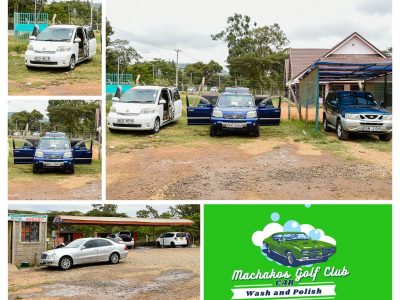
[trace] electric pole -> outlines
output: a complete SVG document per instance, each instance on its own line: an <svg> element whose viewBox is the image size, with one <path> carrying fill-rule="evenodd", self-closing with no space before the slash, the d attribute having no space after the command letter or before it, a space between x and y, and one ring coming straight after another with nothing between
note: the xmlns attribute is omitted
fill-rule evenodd
<svg viewBox="0 0 400 300"><path fill-rule="evenodd" d="M177 55L176 66L176 88L179 89L178 77L179 65L179 52L182 52L182 50L178 49L173 50L176 51Z"/></svg>

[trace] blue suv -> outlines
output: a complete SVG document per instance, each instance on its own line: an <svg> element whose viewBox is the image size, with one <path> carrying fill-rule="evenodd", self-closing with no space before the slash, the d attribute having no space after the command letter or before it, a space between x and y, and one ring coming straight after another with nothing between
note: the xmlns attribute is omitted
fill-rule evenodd
<svg viewBox="0 0 400 300"><path fill-rule="evenodd" d="M324 102L323 125L325 131L332 131L336 130L337 136L340 140L345 140L349 138L349 134L371 134L378 135L380 140L389 142L392 138L392 114L383 107L383 103L378 104L371 93L362 91L335 91L328 94Z"/></svg>
<svg viewBox="0 0 400 300"><path fill-rule="evenodd" d="M14 164L31 164L33 165L32 169L33 173L39 173L44 170L49 169L60 169L65 171L70 174L73 174L75 170L75 164L91 164L92 160L92 142L89 150L86 146L84 140L76 139L70 141L64 133L60 132L47 132L44 136L39 139L37 138L29 138L23 141L23 145L18 149L13 139L13 150Z"/></svg>
<svg viewBox="0 0 400 300"><path fill-rule="evenodd" d="M277 108L272 104L272 96L260 100L257 106L254 98L247 88L227 88L223 93L219 95L218 99L215 104L205 98L201 98L197 106L189 106L189 101L187 96L187 113L188 125L210 125L210 136L217 136L226 131L244 131L255 137L259 137L259 126L276 126L280 124L281 104L281 99L279 96L279 104Z"/></svg>

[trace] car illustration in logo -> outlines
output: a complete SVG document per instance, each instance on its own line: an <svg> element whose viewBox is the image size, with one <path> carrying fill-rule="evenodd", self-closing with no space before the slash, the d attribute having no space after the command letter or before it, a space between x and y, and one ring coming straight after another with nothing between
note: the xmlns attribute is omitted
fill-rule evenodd
<svg viewBox="0 0 400 300"><path fill-rule="evenodd" d="M263 240L263 251L269 258L287 266L292 266L307 265L327 261L329 257L336 253L336 246L332 244L325 242L311 239L306 233L300 232L278 232Z"/></svg>

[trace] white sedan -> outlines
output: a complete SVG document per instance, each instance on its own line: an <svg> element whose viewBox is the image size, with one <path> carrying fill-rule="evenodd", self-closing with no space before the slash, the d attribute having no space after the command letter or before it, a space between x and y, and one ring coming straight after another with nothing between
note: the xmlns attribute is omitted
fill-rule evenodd
<svg viewBox="0 0 400 300"><path fill-rule="evenodd" d="M110 240L102 238L82 238L73 241L65 247L55 249L43 252L40 259L40 264L43 266L49 266L58 267L62 270L68 270L74 265L84 264L109 261L112 264L117 264L120 259L126 258L128 254L128 250L126 245L116 243Z"/></svg>

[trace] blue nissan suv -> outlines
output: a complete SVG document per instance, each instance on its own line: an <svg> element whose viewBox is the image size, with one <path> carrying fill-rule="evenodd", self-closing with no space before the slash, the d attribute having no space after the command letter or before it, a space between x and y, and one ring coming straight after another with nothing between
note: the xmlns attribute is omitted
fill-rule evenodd
<svg viewBox="0 0 400 300"><path fill-rule="evenodd" d="M280 120L281 108L280 109L281 98L279 97L279 102L278 107L274 107L271 96L262 99L257 106L254 98L250 93L248 88L226 88L224 93L220 94L215 104L205 98L201 97L197 106L190 106L187 97L187 111L188 125L210 125L210 136L217 136L226 131L242 131L247 132L254 137L259 137L259 126L276 126L280 124Z"/></svg>
<svg viewBox="0 0 400 300"><path fill-rule="evenodd" d="M324 102L323 125L325 131L336 131L338 138L342 140L348 139L350 134L369 134L378 135L380 140L389 142L392 138L392 114L383 107L383 103L378 103L370 92L360 91L336 91L329 92Z"/></svg>
<svg viewBox="0 0 400 300"><path fill-rule="evenodd" d="M79 139L71 140L68 139L65 133L59 132L47 132L44 136L39 139L37 138L27 138L23 143L21 147L16 147L15 141L13 139L13 148L14 164L32 164L32 173L38 173L47 169L60 169L70 174L73 174L75 170L75 164L91 164L92 160L92 142L89 150L84 141Z"/></svg>

